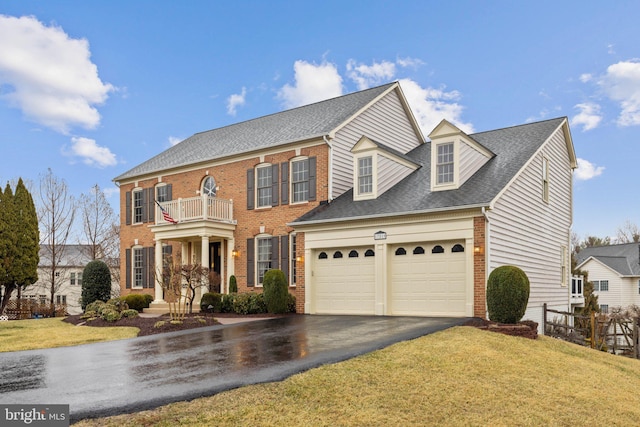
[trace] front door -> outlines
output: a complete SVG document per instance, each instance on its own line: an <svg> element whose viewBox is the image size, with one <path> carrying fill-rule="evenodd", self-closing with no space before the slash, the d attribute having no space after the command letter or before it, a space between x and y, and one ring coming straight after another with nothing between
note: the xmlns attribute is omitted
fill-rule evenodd
<svg viewBox="0 0 640 427"><path fill-rule="evenodd" d="M209 259L210 279L209 290L212 292L216 292L220 293L221 287L220 288L221 278L221 242L214 242L210 243L209 252Z"/></svg>

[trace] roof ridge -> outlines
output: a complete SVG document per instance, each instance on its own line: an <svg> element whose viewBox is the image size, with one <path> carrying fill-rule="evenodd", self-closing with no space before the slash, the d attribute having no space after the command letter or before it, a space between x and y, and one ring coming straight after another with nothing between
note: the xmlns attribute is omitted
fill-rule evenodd
<svg viewBox="0 0 640 427"><path fill-rule="evenodd" d="M543 120L527 123L516 125L508 126L501 128L472 133L473 134L467 134L467 136L480 135L480 134L489 133L511 129L528 126L559 120L563 120L567 119L568 121L568 116L560 116L554 118Z"/></svg>

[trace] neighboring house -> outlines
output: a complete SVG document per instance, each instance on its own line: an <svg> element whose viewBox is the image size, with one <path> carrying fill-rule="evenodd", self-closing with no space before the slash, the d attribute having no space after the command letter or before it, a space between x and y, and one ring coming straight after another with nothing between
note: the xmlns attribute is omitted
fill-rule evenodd
<svg viewBox="0 0 640 427"><path fill-rule="evenodd" d="M58 264L55 272L56 290L53 302L58 305L66 305L68 314L82 314L80 299L82 291L82 274L85 267L91 260L90 253L88 245L64 245L63 255ZM49 304L51 295L51 252L48 245L40 245L38 272L38 281L21 291L21 297L36 300L41 304ZM112 289L117 293L119 289L119 283L112 281ZM13 297L17 297L15 291Z"/></svg>
<svg viewBox="0 0 640 427"><path fill-rule="evenodd" d="M577 255L578 269L588 272L588 278L594 285L594 292L598 297L598 302L603 312L607 313L611 307L626 307L630 305L640 305L640 243L622 244L596 247L582 248Z"/></svg>
<svg viewBox="0 0 640 427"><path fill-rule="evenodd" d="M486 281L489 273L499 265L512 264L523 268L532 283L526 318L542 323L542 305L569 311L569 232L572 220L572 172L577 163L566 117L469 135L443 120L425 140L398 83L393 83L197 134L113 179L121 188L121 293L149 293L155 297L152 307L166 309L162 289L155 277L165 254L180 252L183 262L198 262L221 274L223 293L232 274L237 277L239 292L259 291L265 270L282 268L297 299L299 313L441 316L486 316ZM164 209L166 215L153 203L156 199Z"/></svg>

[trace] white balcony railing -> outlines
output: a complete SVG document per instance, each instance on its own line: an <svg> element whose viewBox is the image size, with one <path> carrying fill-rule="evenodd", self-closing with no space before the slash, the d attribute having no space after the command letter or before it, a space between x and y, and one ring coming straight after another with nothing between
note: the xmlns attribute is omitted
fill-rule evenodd
<svg viewBox="0 0 640 427"><path fill-rule="evenodd" d="M170 218L178 223L190 221L215 221L231 223L235 223L233 216L233 201L204 195L198 197L179 199L159 203ZM165 217L159 206L156 207L155 223L158 225L171 224Z"/></svg>

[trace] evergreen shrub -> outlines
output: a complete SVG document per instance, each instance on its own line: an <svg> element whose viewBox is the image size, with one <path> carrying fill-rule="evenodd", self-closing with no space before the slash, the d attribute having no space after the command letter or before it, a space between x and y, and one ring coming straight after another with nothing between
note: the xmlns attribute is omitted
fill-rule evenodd
<svg viewBox="0 0 640 427"><path fill-rule="evenodd" d="M287 312L287 304L288 286L286 278L283 272L278 269L273 269L266 272L263 279L263 289L265 305L268 313L282 314Z"/></svg>
<svg viewBox="0 0 640 427"><path fill-rule="evenodd" d="M515 266L502 266L493 270L488 278L487 287L487 307L490 320L501 323L515 324L521 320L526 310L530 291L530 285L529 280L524 271Z"/></svg>
<svg viewBox="0 0 640 427"><path fill-rule="evenodd" d="M201 312L214 313L220 313L222 308L222 295L218 293L212 292L207 293L203 294L200 302Z"/></svg>

